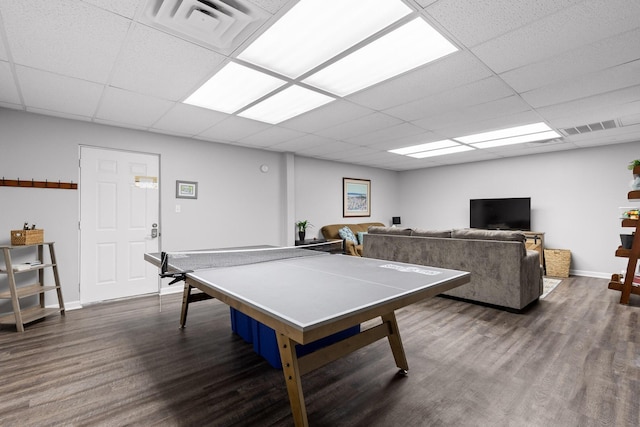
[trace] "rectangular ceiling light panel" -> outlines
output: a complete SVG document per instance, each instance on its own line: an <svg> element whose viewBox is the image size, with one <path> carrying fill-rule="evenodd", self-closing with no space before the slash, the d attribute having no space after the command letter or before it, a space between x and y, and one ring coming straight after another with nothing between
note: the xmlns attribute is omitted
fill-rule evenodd
<svg viewBox="0 0 640 427"><path fill-rule="evenodd" d="M460 145L452 147L427 151L419 153L409 154L408 156L420 159L430 157L452 154L473 150L475 149L469 146L463 145Z"/></svg>
<svg viewBox="0 0 640 427"><path fill-rule="evenodd" d="M402 155L406 155L418 153L433 150L451 147L461 145L451 140L442 140L423 144L396 149L388 150L388 152Z"/></svg>
<svg viewBox="0 0 640 427"><path fill-rule="evenodd" d="M497 147L510 145L531 142L541 141L548 140L560 137L558 133L552 130L544 132L499 139L481 142L473 144L473 146L481 149Z"/></svg>
<svg viewBox="0 0 640 427"><path fill-rule="evenodd" d="M268 98L240 113L237 115L247 118L273 124L278 123L326 104L334 100L334 98L299 86L291 86Z"/></svg>
<svg viewBox="0 0 640 427"><path fill-rule="evenodd" d="M238 58L294 79L328 60L414 11L400 0L301 0L239 55Z"/></svg>
<svg viewBox="0 0 640 427"><path fill-rule="evenodd" d="M457 48L421 18L419 17L348 55L305 79L304 82L340 96L345 96L435 60L458 50Z"/></svg>
<svg viewBox="0 0 640 427"><path fill-rule="evenodd" d="M244 107L285 84L285 81L238 64L231 61L183 102L193 105L230 114Z"/></svg>
<svg viewBox="0 0 640 427"><path fill-rule="evenodd" d="M457 141L470 144L486 141L494 140L516 136L548 131L552 129L542 122L532 124L514 127L487 132L460 137L455 138Z"/></svg>

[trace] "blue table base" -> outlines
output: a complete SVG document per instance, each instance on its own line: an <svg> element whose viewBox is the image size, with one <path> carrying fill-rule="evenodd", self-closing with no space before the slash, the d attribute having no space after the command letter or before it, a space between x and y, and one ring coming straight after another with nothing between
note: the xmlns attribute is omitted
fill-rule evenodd
<svg viewBox="0 0 640 427"><path fill-rule="evenodd" d="M233 308L230 309L232 331L238 335L248 343L252 343L255 352L265 358L270 365L278 369L282 368L278 346L275 331L269 327ZM305 345L300 344L296 345L296 355L300 357L339 341L359 333L360 331L360 324L310 343Z"/></svg>

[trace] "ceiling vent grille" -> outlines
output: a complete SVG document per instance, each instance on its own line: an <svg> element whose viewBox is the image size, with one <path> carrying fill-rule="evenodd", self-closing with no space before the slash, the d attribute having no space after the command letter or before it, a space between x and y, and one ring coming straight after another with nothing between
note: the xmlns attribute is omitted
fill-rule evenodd
<svg viewBox="0 0 640 427"><path fill-rule="evenodd" d="M609 120L600 122L577 126L569 128L560 129L561 132L567 136L582 134L602 130L608 129L612 129L618 127L615 120Z"/></svg>
<svg viewBox="0 0 640 427"><path fill-rule="evenodd" d="M268 13L246 0L150 0L147 5L142 21L150 25L177 36L211 48L224 54L232 52L236 48L253 32L270 17Z"/></svg>

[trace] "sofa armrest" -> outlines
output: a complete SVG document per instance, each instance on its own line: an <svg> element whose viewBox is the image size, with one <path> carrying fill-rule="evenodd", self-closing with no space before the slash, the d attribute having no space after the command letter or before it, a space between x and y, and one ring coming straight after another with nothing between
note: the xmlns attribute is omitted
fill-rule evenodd
<svg viewBox="0 0 640 427"><path fill-rule="evenodd" d="M538 251L528 250L521 264L521 280L522 298L527 303L539 298L543 292L543 274Z"/></svg>

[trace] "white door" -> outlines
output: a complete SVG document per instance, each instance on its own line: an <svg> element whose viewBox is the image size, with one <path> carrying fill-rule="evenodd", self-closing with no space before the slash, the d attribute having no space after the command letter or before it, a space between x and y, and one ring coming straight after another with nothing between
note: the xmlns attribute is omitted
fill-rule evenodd
<svg viewBox="0 0 640 427"><path fill-rule="evenodd" d="M81 250L80 269L80 302L86 303L157 292L159 285L157 270L144 260L144 252L159 252L159 159L157 155L86 147L81 147L80 159L80 219Z"/></svg>

